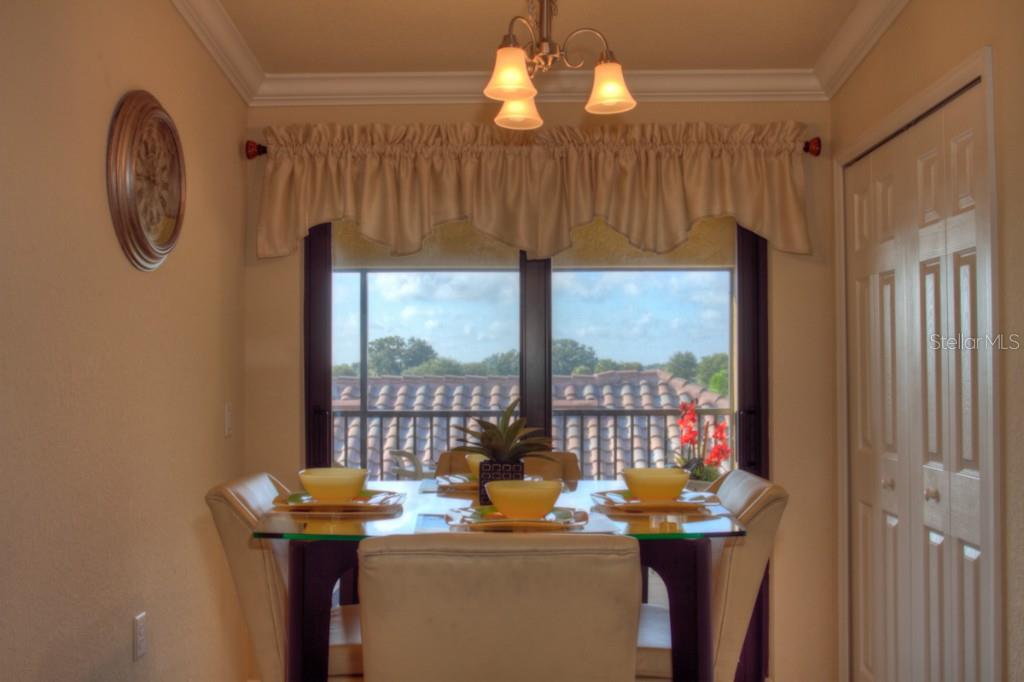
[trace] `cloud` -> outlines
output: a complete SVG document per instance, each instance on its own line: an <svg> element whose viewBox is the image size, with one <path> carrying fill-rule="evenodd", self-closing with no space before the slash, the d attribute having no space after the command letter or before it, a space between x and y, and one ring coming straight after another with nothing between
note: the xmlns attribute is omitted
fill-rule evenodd
<svg viewBox="0 0 1024 682"><path fill-rule="evenodd" d="M729 350L731 315L731 274L728 270L560 271L552 273L554 338L570 338L594 347L599 356L622 361L661 362L677 351L691 351L699 356ZM464 361L478 360L491 354L519 348L518 274L514 272L416 272L369 273L370 339L391 335L422 337L440 354ZM342 350L358 359L359 308L359 275L336 273L333 330L336 357Z"/></svg>
<svg viewBox="0 0 1024 682"><path fill-rule="evenodd" d="M699 312L699 317L702 321L709 322L716 322L721 321L724 317L723 311L718 308L704 308Z"/></svg>
<svg viewBox="0 0 1024 682"><path fill-rule="evenodd" d="M371 273L368 278L369 292L372 298L391 302L408 301L454 302L459 301L512 301L518 297L518 273L503 271L491 272L427 272Z"/></svg>

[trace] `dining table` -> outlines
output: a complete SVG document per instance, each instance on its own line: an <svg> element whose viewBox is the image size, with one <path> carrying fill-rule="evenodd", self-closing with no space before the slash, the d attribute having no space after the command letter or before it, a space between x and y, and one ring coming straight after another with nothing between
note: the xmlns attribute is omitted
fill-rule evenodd
<svg viewBox="0 0 1024 682"><path fill-rule="evenodd" d="M388 516L358 516L325 512L270 511L260 518L253 534L256 539L288 540L289 570L288 576L287 679L292 682L327 679L331 609L335 588L343 574L354 575L358 565L358 545L363 538L425 533L480 532L447 522L450 511L475 504L475 494L443 493L434 479L419 481L368 481L367 490L391 491L405 495L401 510ZM605 514L593 494L624 489L621 480L584 480L565 485L556 505L587 511L586 523L568 533L606 533L631 536L638 540L642 568L653 570L664 582L668 600L673 680L711 680L713 676L713 639L711 627L711 540L745 535L745 528L713 497L702 513ZM357 601L357 594L341 595L349 601Z"/></svg>

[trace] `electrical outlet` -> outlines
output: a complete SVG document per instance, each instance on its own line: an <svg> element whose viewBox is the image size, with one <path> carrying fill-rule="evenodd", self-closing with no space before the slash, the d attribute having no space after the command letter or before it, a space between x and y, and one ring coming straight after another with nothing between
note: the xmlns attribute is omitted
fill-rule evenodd
<svg viewBox="0 0 1024 682"><path fill-rule="evenodd" d="M224 438L230 438L233 434L233 408L231 402L224 403Z"/></svg>
<svg viewBox="0 0 1024 682"><path fill-rule="evenodd" d="M134 617L133 622L133 661L137 661L147 654L146 622L146 612L141 612Z"/></svg>

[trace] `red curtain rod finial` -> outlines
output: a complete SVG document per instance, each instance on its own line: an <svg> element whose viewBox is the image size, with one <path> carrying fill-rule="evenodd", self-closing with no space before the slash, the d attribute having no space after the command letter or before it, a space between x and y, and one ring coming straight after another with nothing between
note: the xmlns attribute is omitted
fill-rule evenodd
<svg viewBox="0 0 1024 682"><path fill-rule="evenodd" d="M804 142L803 151L815 157L820 156L822 149L822 139L818 136Z"/></svg>
<svg viewBox="0 0 1024 682"><path fill-rule="evenodd" d="M246 140L244 147L244 152L247 159L252 160L259 156L267 154L267 147L252 140Z"/></svg>

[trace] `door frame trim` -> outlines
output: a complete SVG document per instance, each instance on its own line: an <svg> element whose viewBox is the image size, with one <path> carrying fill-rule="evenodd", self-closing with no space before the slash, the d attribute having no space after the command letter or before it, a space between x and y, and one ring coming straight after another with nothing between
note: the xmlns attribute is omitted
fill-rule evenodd
<svg viewBox="0 0 1024 682"><path fill-rule="evenodd" d="M986 45L925 89L920 91L847 146L833 155L833 225L834 235L836 327L836 361L837 543L838 680L846 682L850 679L850 642L849 497L847 317L846 294L845 203L844 166L971 82L980 78L985 100L990 191L989 264L992 330L998 330L1000 300L998 263L993 255L998 253L997 238L999 233L996 170L995 124L993 100L992 49ZM992 558L989 570L982 580L992 586L992 603L982 608L992 629L991 645L994 679L1001 679L1004 667L1004 619L1002 603L1004 587L1003 493L1002 425L996 397L1000 395L999 353L993 350L991 368L992 376L981 382L986 391L981 399L988 402L992 430L991 467L982 484L982 494L992 501L987 514L983 513L982 534L988 538Z"/></svg>

